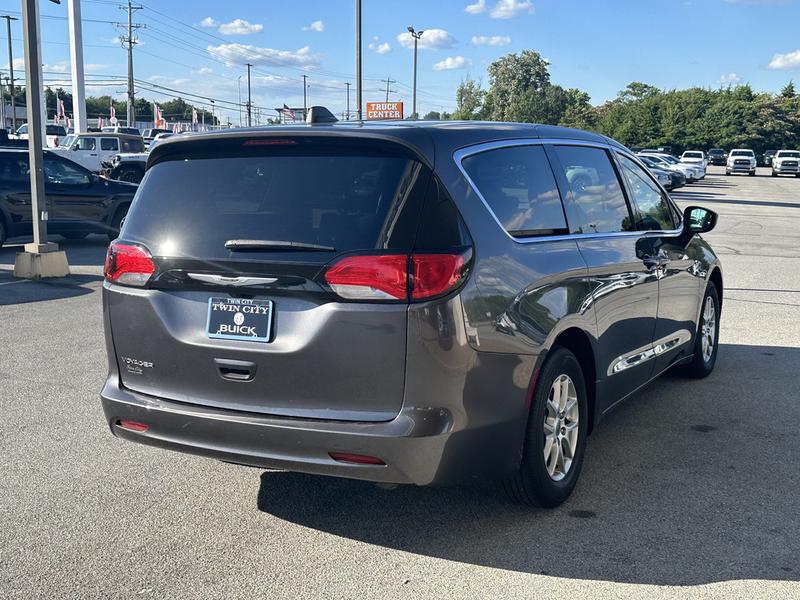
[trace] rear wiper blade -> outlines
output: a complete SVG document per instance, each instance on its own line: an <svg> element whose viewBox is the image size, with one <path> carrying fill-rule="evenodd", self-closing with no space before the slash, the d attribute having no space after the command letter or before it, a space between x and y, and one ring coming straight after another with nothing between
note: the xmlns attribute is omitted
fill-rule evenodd
<svg viewBox="0 0 800 600"><path fill-rule="evenodd" d="M296 242L276 240L231 239L225 242L225 248L232 251L304 251L327 252L336 252L335 248L331 246L300 242Z"/></svg>

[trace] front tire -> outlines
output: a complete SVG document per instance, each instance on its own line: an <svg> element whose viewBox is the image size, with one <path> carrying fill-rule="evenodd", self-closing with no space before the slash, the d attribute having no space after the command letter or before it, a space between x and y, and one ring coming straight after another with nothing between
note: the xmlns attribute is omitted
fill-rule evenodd
<svg viewBox="0 0 800 600"><path fill-rule="evenodd" d="M128 212L129 206L125 206L117 209L117 210L111 222L111 230L107 234L109 241L115 240L119 235L123 221Z"/></svg>
<svg viewBox="0 0 800 600"><path fill-rule="evenodd" d="M756 176L756 171L751 171L750 173L749 171L749 176L754 177L752 176Z"/></svg>
<svg viewBox="0 0 800 600"><path fill-rule="evenodd" d="M714 282L709 282L706 289L703 299L695 337L693 357L691 362L680 368L680 373L690 378L704 378L711 374L715 366L719 342L719 328L720 306L719 296Z"/></svg>
<svg viewBox="0 0 800 600"><path fill-rule="evenodd" d="M506 490L512 499L525 505L552 508L561 505L573 491L580 473L584 457L588 422L588 400L585 381L580 364L574 354L565 348L556 347L545 362L539 374L532 400L526 433L521 464L517 473L505 483Z"/></svg>
<svg viewBox="0 0 800 600"><path fill-rule="evenodd" d="M2 218L0 218L0 248L3 248L2 247L5 242L7 238L7 234L4 222Z"/></svg>

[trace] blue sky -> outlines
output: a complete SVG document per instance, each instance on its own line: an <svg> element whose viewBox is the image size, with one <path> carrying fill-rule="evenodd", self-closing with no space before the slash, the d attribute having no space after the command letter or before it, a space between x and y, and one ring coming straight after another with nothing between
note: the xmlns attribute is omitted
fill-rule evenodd
<svg viewBox="0 0 800 600"><path fill-rule="evenodd" d="M800 78L800 0L391 0L363 0L365 100L385 100L385 77L392 78L390 100L405 100L407 114L411 108L412 56L405 30L408 24L424 31L419 54L419 111L454 109L454 87L467 76L486 81L486 67L501 55L526 49L536 50L550 61L553 82L588 91L596 104L614 97L629 81L639 80L664 88L699 86L713 87L747 81L758 90L777 90L791 78ZM218 110L225 102L237 103L239 80L246 96L245 62L255 63L252 78L254 106L302 105L302 75L308 75L309 104L324 104L338 113L345 108L345 81L354 82L354 2L350 0L304 0L296 3L273 0L146 0L134 20L147 26L137 31L141 44L135 49L135 76L144 82L141 96L166 100L178 92L167 92L163 87L216 100ZM113 0L83 0L85 59L93 84L88 93L110 93L123 100L124 82L114 82L126 74L126 55L116 39L122 31L110 23L127 18ZM66 8L42 0L42 34L46 81L63 82L68 63ZM20 22L14 22L12 36L17 67L22 56ZM20 0L0 0L0 13L19 16ZM2 26L0 48L4 70L7 66L5 30ZM239 115L230 103L225 115L236 123ZM198 104L209 102L188 96Z"/></svg>

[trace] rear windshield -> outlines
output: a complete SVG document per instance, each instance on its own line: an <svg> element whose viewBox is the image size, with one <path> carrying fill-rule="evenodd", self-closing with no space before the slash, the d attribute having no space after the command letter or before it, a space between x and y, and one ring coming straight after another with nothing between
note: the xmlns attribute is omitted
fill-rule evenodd
<svg viewBox="0 0 800 600"><path fill-rule="evenodd" d="M276 152L266 148L262 154L225 157L187 157L158 163L149 169L126 221L122 238L145 244L154 255L189 258L257 258L264 253L230 251L224 247L228 240L259 240L313 244L335 248L336 252L390 247L392 237L400 227L398 215L423 175L422 165L410 157L357 152L306 148L301 152Z"/></svg>
<svg viewBox="0 0 800 600"><path fill-rule="evenodd" d="M67 134L65 127L54 125L46 125L46 135L57 136L66 136Z"/></svg>

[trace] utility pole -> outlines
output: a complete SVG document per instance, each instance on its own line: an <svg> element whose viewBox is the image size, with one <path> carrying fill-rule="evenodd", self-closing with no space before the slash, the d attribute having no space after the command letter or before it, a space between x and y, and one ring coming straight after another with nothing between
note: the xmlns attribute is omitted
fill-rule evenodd
<svg viewBox="0 0 800 600"><path fill-rule="evenodd" d="M414 39L413 64L413 88L412 119L417 120L417 63L418 41L425 31L415 31L413 27L409 26L407 29Z"/></svg>
<svg viewBox="0 0 800 600"><path fill-rule="evenodd" d="M345 82L346 88L346 120L350 120L350 89L351 83L349 82Z"/></svg>
<svg viewBox="0 0 800 600"><path fill-rule="evenodd" d="M247 123L248 127L252 127L252 112L251 89L251 76L250 71L253 64L247 63L247 91L248 95L247 106Z"/></svg>
<svg viewBox="0 0 800 600"><path fill-rule="evenodd" d="M303 119L305 122L307 115L307 81L308 75L302 75L303 81L303 107L304 111L303 115Z"/></svg>
<svg viewBox="0 0 800 600"><path fill-rule="evenodd" d="M215 107L215 102L213 99L209 99L211 104L211 114L212 118L211 121L212 131L213 129L216 121L214 109Z"/></svg>
<svg viewBox="0 0 800 600"><path fill-rule="evenodd" d="M133 34L133 30L145 26L142 24L134 24L132 21L133 11L140 10L144 7L140 5L133 5L131 0L127 0L127 6L120 6L121 10L126 10L128 17L127 24L122 24L116 23L115 25L127 27L127 36L120 39L124 45L127 44L128 59L127 112L127 123L129 127L135 126L135 113L134 102L135 98L133 66L133 46L138 43Z"/></svg>
<svg viewBox="0 0 800 600"><path fill-rule="evenodd" d="M73 106L73 117L75 133L82 133L87 131L87 118L85 102L85 86L81 15L80 0L68 0L68 19L70 39L70 53Z"/></svg>
<svg viewBox="0 0 800 600"><path fill-rule="evenodd" d="M2 77L0 77L0 101L2 113L2 128L6 128L6 114L5 93L2 81Z"/></svg>
<svg viewBox="0 0 800 600"><path fill-rule="evenodd" d="M362 38L361 15L361 0L356 0L356 84L357 108L356 112L358 121L362 120L362 103L363 99L362 94Z"/></svg>
<svg viewBox="0 0 800 600"><path fill-rule="evenodd" d="M8 42L8 55L9 61L10 83L12 119L12 131L16 131L16 118L15 95L15 88L13 64L12 37L11 36L11 21L15 21L19 19L8 15L3 15L2 18L6 19Z"/></svg>
<svg viewBox="0 0 800 600"><path fill-rule="evenodd" d="M388 76L387 79L381 81L386 83L386 95L385 100L388 104L389 101L390 85L392 83L396 83L396 80L392 80ZM394 92L394 90L391 91Z"/></svg>

